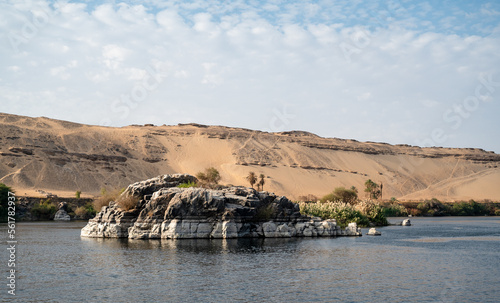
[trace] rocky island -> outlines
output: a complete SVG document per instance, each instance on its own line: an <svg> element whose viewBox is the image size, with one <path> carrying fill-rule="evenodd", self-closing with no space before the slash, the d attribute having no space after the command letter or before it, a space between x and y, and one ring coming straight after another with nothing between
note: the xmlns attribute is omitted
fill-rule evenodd
<svg viewBox="0 0 500 303"><path fill-rule="evenodd" d="M81 237L88 237L145 239L218 238L263 237L277 238L282 237L320 237L343 236L361 236L361 231L353 222L344 230L338 227L334 219L322 220L318 218L302 215L297 204L284 197L263 191L259 192L251 188L241 187L230 187L218 189L209 189L197 187L181 188L176 186L184 183L195 182L196 177L185 174L175 174L161 176L129 185L117 200L135 197L137 201L134 206L127 210L114 200L107 206L103 206L101 210L81 231Z"/></svg>

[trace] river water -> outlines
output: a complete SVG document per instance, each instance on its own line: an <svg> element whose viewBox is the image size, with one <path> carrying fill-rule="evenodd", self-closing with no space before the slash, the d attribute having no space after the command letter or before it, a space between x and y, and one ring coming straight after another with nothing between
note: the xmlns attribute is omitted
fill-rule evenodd
<svg viewBox="0 0 500 303"><path fill-rule="evenodd" d="M3 247L1 268L4 276L0 298L6 302L256 302L500 302L500 217L446 217L442 218L412 218L412 227L392 226L381 228L382 236L371 236L334 238L199 240L141 240L80 238L80 230L86 222L47 222L17 223L16 232L18 242L16 254L17 288L15 298L7 294L7 252ZM7 226L3 223L0 228L5 239L1 243L6 247ZM392 218L392 222L403 220Z"/></svg>

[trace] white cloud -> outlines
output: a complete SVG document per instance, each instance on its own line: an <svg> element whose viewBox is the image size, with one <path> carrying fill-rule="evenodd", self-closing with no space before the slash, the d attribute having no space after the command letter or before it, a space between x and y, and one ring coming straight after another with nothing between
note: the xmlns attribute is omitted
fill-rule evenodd
<svg viewBox="0 0 500 303"><path fill-rule="evenodd" d="M50 69L50 74L53 76L57 76L62 80L66 80L70 78L70 74L67 72L67 68L64 66L58 66L60 67L55 67Z"/></svg>
<svg viewBox="0 0 500 303"><path fill-rule="evenodd" d="M22 69L18 66L10 66L6 68L11 71L16 72L20 71Z"/></svg>
<svg viewBox="0 0 500 303"><path fill-rule="evenodd" d="M366 92L362 94L357 96L357 100L360 101L362 101L367 100L371 98L371 93L367 92Z"/></svg>
<svg viewBox="0 0 500 303"><path fill-rule="evenodd" d="M440 103L438 101L427 99L425 99L420 101L424 106L429 108L433 108L439 105Z"/></svg>
<svg viewBox="0 0 500 303"><path fill-rule="evenodd" d="M273 110L287 104L295 110L295 118L288 121L284 128L308 130L322 135L368 140L415 144L414 139L427 136L434 126L444 128L450 135L449 145L476 146L484 143L459 141L475 132L500 128L496 118L484 119L500 109L500 104L486 101L455 131L442 119L443 111L474 94L480 73L495 72L500 64L498 53L500 38L497 34L486 35L447 32L460 25L461 14L457 13L442 22L423 19L412 11L430 12L428 4L391 11L388 7L357 9L344 2L325 6L321 3L298 2L291 4L278 1L262 7L252 5L248 2L229 3L197 1L162 3L154 8L130 4L87 6L81 3L68 3L46 24L37 28L36 35L19 45L17 53L8 43L0 45L0 100L3 111L38 116L42 115L88 123L99 124L105 117L113 126L140 123L174 124L180 122L214 123L268 130ZM47 2L41 1L36 4L2 4L0 14L0 37L8 42L7 32L22 34L23 20L19 15L29 17L33 5L49 9ZM139 94L141 88L147 96L138 102L133 114L125 115L118 106L129 106L121 101L121 95ZM365 15L373 19L374 14L382 20L374 26L353 22ZM498 100L500 88L481 100ZM429 31L425 29L442 26L446 31ZM394 126L395 130L387 130L387 120ZM154 83L156 71L161 83ZM421 126L423 119L430 121Z"/></svg>

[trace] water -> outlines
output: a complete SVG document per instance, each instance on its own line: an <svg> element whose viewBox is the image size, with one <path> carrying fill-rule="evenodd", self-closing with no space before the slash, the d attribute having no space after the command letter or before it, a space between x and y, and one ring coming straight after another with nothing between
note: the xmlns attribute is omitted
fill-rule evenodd
<svg viewBox="0 0 500 303"><path fill-rule="evenodd" d="M57 223L53 222L19 223L16 232L19 241L17 255L17 294L14 301L7 293L6 283L2 283L0 298L6 302L282 302L500 302L500 218L488 217L412 218L412 227L392 226L378 229L383 233L378 237L365 236L358 238L261 239L212 240L149 240L99 239L80 238L80 230L86 222ZM7 265L5 249L2 249L2 272L7 282ZM6 224L1 224L1 234L6 237Z"/></svg>

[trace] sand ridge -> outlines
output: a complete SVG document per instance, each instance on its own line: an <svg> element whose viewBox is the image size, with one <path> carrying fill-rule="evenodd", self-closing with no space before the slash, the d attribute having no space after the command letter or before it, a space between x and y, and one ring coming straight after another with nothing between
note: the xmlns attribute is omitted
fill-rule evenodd
<svg viewBox="0 0 500 303"><path fill-rule="evenodd" d="M248 185L245 176L251 171L267 175L265 189L295 199L302 195L312 194L320 197L338 186L356 186L362 193L366 179L384 183L384 198L395 197L402 200L416 200L434 197L447 201L477 199L500 200L500 155L479 149L428 148L322 137L303 131L272 133L220 126L208 126L196 124L182 124L170 126L126 126L121 128L86 125L42 117L34 118L0 113L0 181L15 188L21 194L40 190L67 195L80 189L85 195L97 195L102 187L111 188L123 187L131 183L167 173L185 173L194 174L210 166L216 167L221 173L223 184Z"/></svg>

